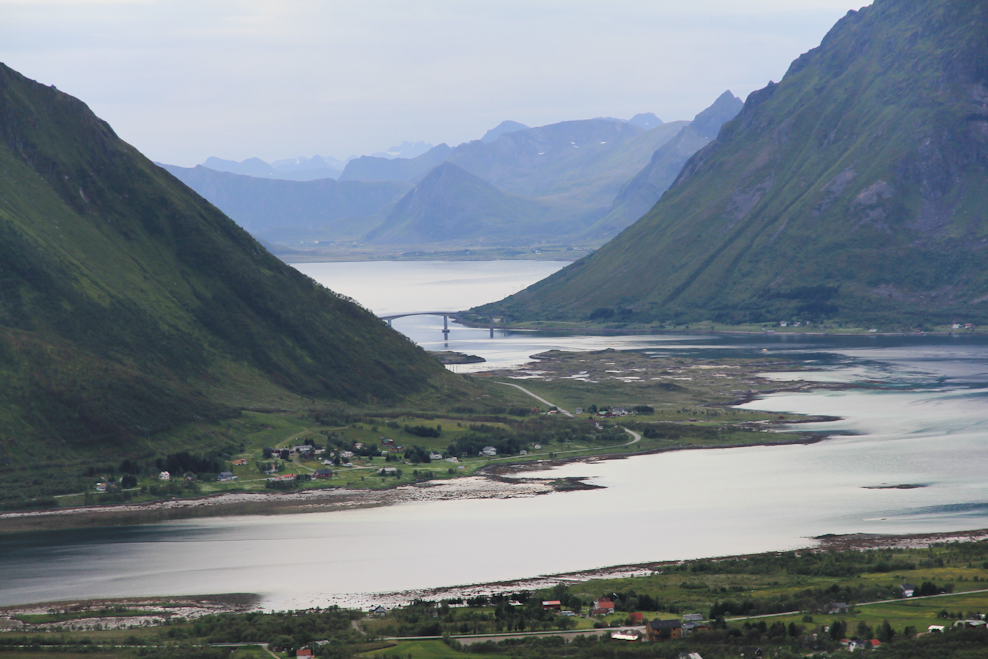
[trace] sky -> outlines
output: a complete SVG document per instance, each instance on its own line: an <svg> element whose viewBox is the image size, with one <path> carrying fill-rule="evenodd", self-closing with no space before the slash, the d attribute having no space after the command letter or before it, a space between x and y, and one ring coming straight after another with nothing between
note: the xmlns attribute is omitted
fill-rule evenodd
<svg viewBox="0 0 988 659"><path fill-rule="evenodd" d="M863 0L437 0L0 0L0 61L28 77L80 98L124 139L155 161L191 167L211 156L237 160L256 156L268 161L316 154L340 158L376 152L405 141L455 144L476 139L506 118L532 126L603 116L625 118L652 111L665 121L691 118L728 88L741 98L783 76L792 60L818 44L833 24Z"/></svg>

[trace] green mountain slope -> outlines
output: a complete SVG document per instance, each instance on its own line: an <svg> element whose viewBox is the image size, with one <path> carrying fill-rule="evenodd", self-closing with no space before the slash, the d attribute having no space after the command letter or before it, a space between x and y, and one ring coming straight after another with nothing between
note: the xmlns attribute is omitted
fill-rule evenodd
<svg viewBox="0 0 988 659"><path fill-rule="evenodd" d="M412 186L402 181L337 181L330 179L295 181L256 177L216 171L203 166L192 168L163 165L166 170L208 200L254 236L276 243L295 243L301 239L352 240L360 237L381 223L386 216L388 207L402 197Z"/></svg>
<svg viewBox="0 0 988 659"><path fill-rule="evenodd" d="M552 208L537 201L505 193L485 181L450 163L446 162L433 169L417 186L396 203L385 222L366 236L365 240L380 244L406 244L469 241L473 244L493 244L512 243L517 237L548 236L556 228Z"/></svg>
<svg viewBox="0 0 988 659"><path fill-rule="evenodd" d="M627 320L716 320L724 322L843 319L897 327L925 323L988 320L988 68L988 6L973 0L877 0L874 5L843 17L818 47L795 60L783 80L751 95L738 117L724 126L717 140L692 157L672 187L650 213L598 251L532 287L493 306L521 318L587 318L598 308L619 311Z"/></svg>
<svg viewBox="0 0 988 659"><path fill-rule="evenodd" d="M182 424L234 415L241 406L266 406L291 396L365 403L395 400L448 385L445 371L424 353L356 304L340 298L270 255L257 241L180 182L122 141L79 100L34 82L0 64L0 382L0 472L12 470L24 456L89 446L129 446L136 438Z"/></svg>

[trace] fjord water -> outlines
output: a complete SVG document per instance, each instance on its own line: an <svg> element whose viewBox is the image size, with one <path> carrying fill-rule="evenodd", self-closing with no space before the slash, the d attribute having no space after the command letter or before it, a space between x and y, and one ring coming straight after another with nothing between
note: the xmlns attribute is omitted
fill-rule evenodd
<svg viewBox="0 0 988 659"><path fill-rule="evenodd" d="M271 608L295 608L340 601L340 595L492 581L649 560L680 559L792 548L812 544L811 537L828 533L904 533L964 530L988 527L988 341L980 337L672 336L585 337L496 332L453 327L447 349L480 354L494 363L517 363L530 354L554 347L576 350L610 347L705 358L767 354L801 360L814 369L800 377L825 382L863 382L870 388L771 395L745 406L749 408L839 416L841 421L810 425L807 429L844 433L810 445L677 452L562 467L548 472L555 476L587 476L605 488L520 499L439 501L343 512L181 521L141 527L79 530L0 536L0 604L82 597L234 592L258 592ZM511 289L527 272L535 279L547 265L505 261L498 265L406 263L369 266L348 289L333 272L369 264L342 264L302 270L377 311L451 310L472 304L467 295L452 302L443 291ZM394 325L431 349L442 349L441 320L413 316ZM378 297L410 281L432 282L396 298L400 306L384 307ZM911 489L880 488L897 485L922 486Z"/></svg>

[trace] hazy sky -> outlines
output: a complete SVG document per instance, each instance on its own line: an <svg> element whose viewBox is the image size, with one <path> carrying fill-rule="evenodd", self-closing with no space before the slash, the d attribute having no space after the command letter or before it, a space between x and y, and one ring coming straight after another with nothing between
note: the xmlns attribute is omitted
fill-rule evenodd
<svg viewBox="0 0 988 659"><path fill-rule="evenodd" d="M476 138L506 118L533 125L600 116L626 117L651 110L665 121L691 118L728 88L741 97L782 76L794 58L816 45L841 15L866 3L861 0L515 0L478 2L470 0L270 0L0 0L0 60L27 76L81 98L123 138L155 160L182 165L195 165L211 155L239 160L255 155L267 160L317 154L340 157L375 152L405 140L455 144Z"/></svg>

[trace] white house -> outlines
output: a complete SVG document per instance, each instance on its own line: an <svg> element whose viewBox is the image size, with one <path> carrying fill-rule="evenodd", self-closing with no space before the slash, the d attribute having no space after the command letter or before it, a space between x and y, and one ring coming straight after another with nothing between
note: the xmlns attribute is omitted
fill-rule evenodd
<svg viewBox="0 0 988 659"><path fill-rule="evenodd" d="M171 477L170 473L167 471L163 471L159 473L158 479L162 481L169 481Z"/></svg>
<svg viewBox="0 0 988 659"><path fill-rule="evenodd" d="M434 461L438 461L443 459L443 455L440 453L430 452L430 460Z"/></svg>
<svg viewBox="0 0 988 659"><path fill-rule="evenodd" d="M481 454L487 456L496 456L497 452L495 448L491 446L487 446L482 449Z"/></svg>

